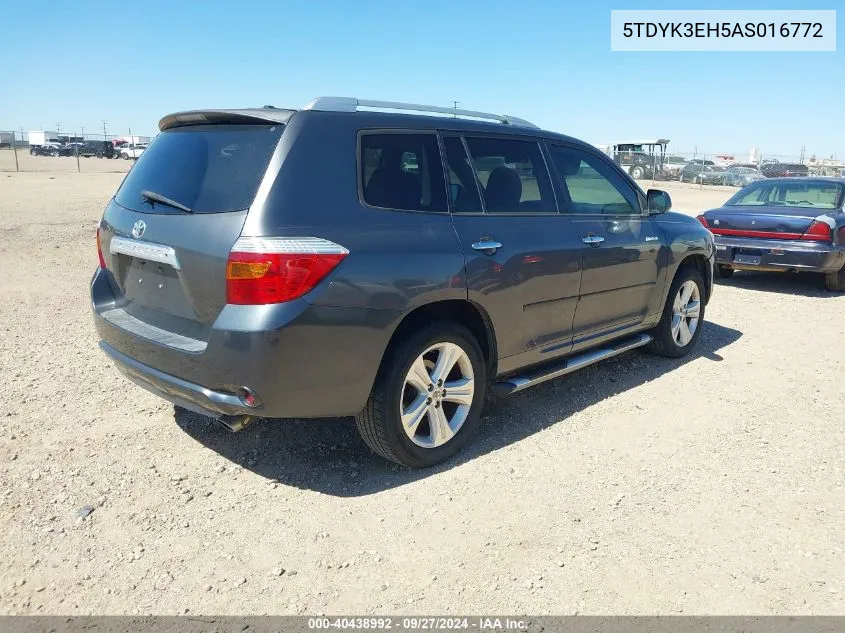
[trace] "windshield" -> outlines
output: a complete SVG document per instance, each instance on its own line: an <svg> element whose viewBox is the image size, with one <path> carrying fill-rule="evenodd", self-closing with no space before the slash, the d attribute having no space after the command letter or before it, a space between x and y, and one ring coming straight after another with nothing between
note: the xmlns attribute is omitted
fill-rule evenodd
<svg viewBox="0 0 845 633"><path fill-rule="evenodd" d="M174 128L161 133L149 144L139 144L135 148L145 150L127 175L115 198L119 205L139 212L180 213L178 209L161 205L150 205L141 192L150 191L175 201L189 208L195 213L217 213L247 209L253 201L262 177L282 133L283 125L214 125Z"/></svg>
<svg viewBox="0 0 845 633"><path fill-rule="evenodd" d="M791 206L804 208L827 209L835 209L841 205L844 189L841 183L832 182L800 183L783 182L777 183L758 181L737 193L725 204L731 206Z"/></svg>

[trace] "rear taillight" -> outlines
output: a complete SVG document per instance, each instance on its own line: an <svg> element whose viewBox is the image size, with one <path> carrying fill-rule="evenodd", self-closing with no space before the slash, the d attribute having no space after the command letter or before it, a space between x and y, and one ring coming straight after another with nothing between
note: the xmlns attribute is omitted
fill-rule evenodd
<svg viewBox="0 0 845 633"><path fill-rule="evenodd" d="M106 269L106 263L102 251L100 233L100 229L98 226L96 233L96 243L97 251L99 262L99 267L104 270Z"/></svg>
<svg viewBox="0 0 845 633"><path fill-rule="evenodd" d="M705 227L709 229L709 226L707 221L704 215L699 215L698 217L697 215L697 220Z"/></svg>
<svg viewBox="0 0 845 633"><path fill-rule="evenodd" d="M280 238L242 237L237 240L229 256L226 269L227 291L227 302L231 304L250 305L259 305L286 302L299 297L310 291L336 267L350 253L347 249L331 241L313 237L291 238Z"/></svg>
<svg viewBox="0 0 845 633"><path fill-rule="evenodd" d="M800 240L819 241L831 241L832 237L831 227L827 223L816 220L814 220L805 233L799 238Z"/></svg>

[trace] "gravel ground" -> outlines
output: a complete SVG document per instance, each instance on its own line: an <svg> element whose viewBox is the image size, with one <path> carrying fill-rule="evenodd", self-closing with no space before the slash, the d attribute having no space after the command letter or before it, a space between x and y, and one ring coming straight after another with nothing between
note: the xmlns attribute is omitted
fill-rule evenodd
<svg viewBox="0 0 845 633"><path fill-rule="evenodd" d="M696 355L674 362L630 353L490 406L484 424L468 450L449 463L427 471L402 470L369 454L350 422L261 422L234 436L194 414L175 414L171 406L125 381L96 348L86 289L95 263L94 226L122 174L0 174L0 421L0 612L21 614L348 613L845 614L845 454L842 317L845 297L826 294L816 278L741 273L717 287ZM668 185L678 207L691 212L723 201L731 190Z"/></svg>

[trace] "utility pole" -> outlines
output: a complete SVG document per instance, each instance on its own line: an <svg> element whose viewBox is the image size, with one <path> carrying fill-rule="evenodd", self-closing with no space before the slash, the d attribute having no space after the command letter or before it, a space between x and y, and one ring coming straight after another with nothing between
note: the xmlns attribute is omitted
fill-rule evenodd
<svg viewBox="0 0 845 633"><path fill-rule="evenodd" d="M108 140L107 137L107 127L106 129L107 122L104 120L102 121L103 125L103 131L104 141Z"/></svg>
<svg viewBox="0 0 845 633"><path fill-rule="evenodd" d="M460 102L456 100L452 100L451 102L453 105L453 109L457 110L458 105ZM457 114L453 115L454 118L457 118Z"/></svg>
<svg viewBox="0 0 845 633"><path fill-rule="evenodd" d="M58 121L56 124L56 133L57 139L60 135L60 124Z"/></svg>
<svg viewBox="0 0 845 633"><path fill-rule="evenodd" d="M804 145L803 144L801 148L800 161L799 161L802 165L804 162L804 161L806 146Z"/></svg>

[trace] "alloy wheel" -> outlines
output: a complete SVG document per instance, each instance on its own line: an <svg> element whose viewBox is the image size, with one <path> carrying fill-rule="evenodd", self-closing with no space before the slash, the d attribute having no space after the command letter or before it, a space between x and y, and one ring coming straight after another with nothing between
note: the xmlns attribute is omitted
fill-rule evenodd
<svg viewBox="0 0 845 633"><path fill-rule="evenodd" d="M400 405L400 413L403 430L411 441L422 448L433 448L444 445L456 435L466 420L471 408L475 391L474 374L470 358L460 346L453 343L444 342L433 345L420 354L410 367L403 384Z"/></svg>
<svg viewBox="0 0 845 633"><path fill-rule="evenodd" d="M673 340L678 347L684 347L689 344L698 328L701 307L699 286L692 280L687 280L679 289L673 302L673 314L671 328Z"/></svg>

